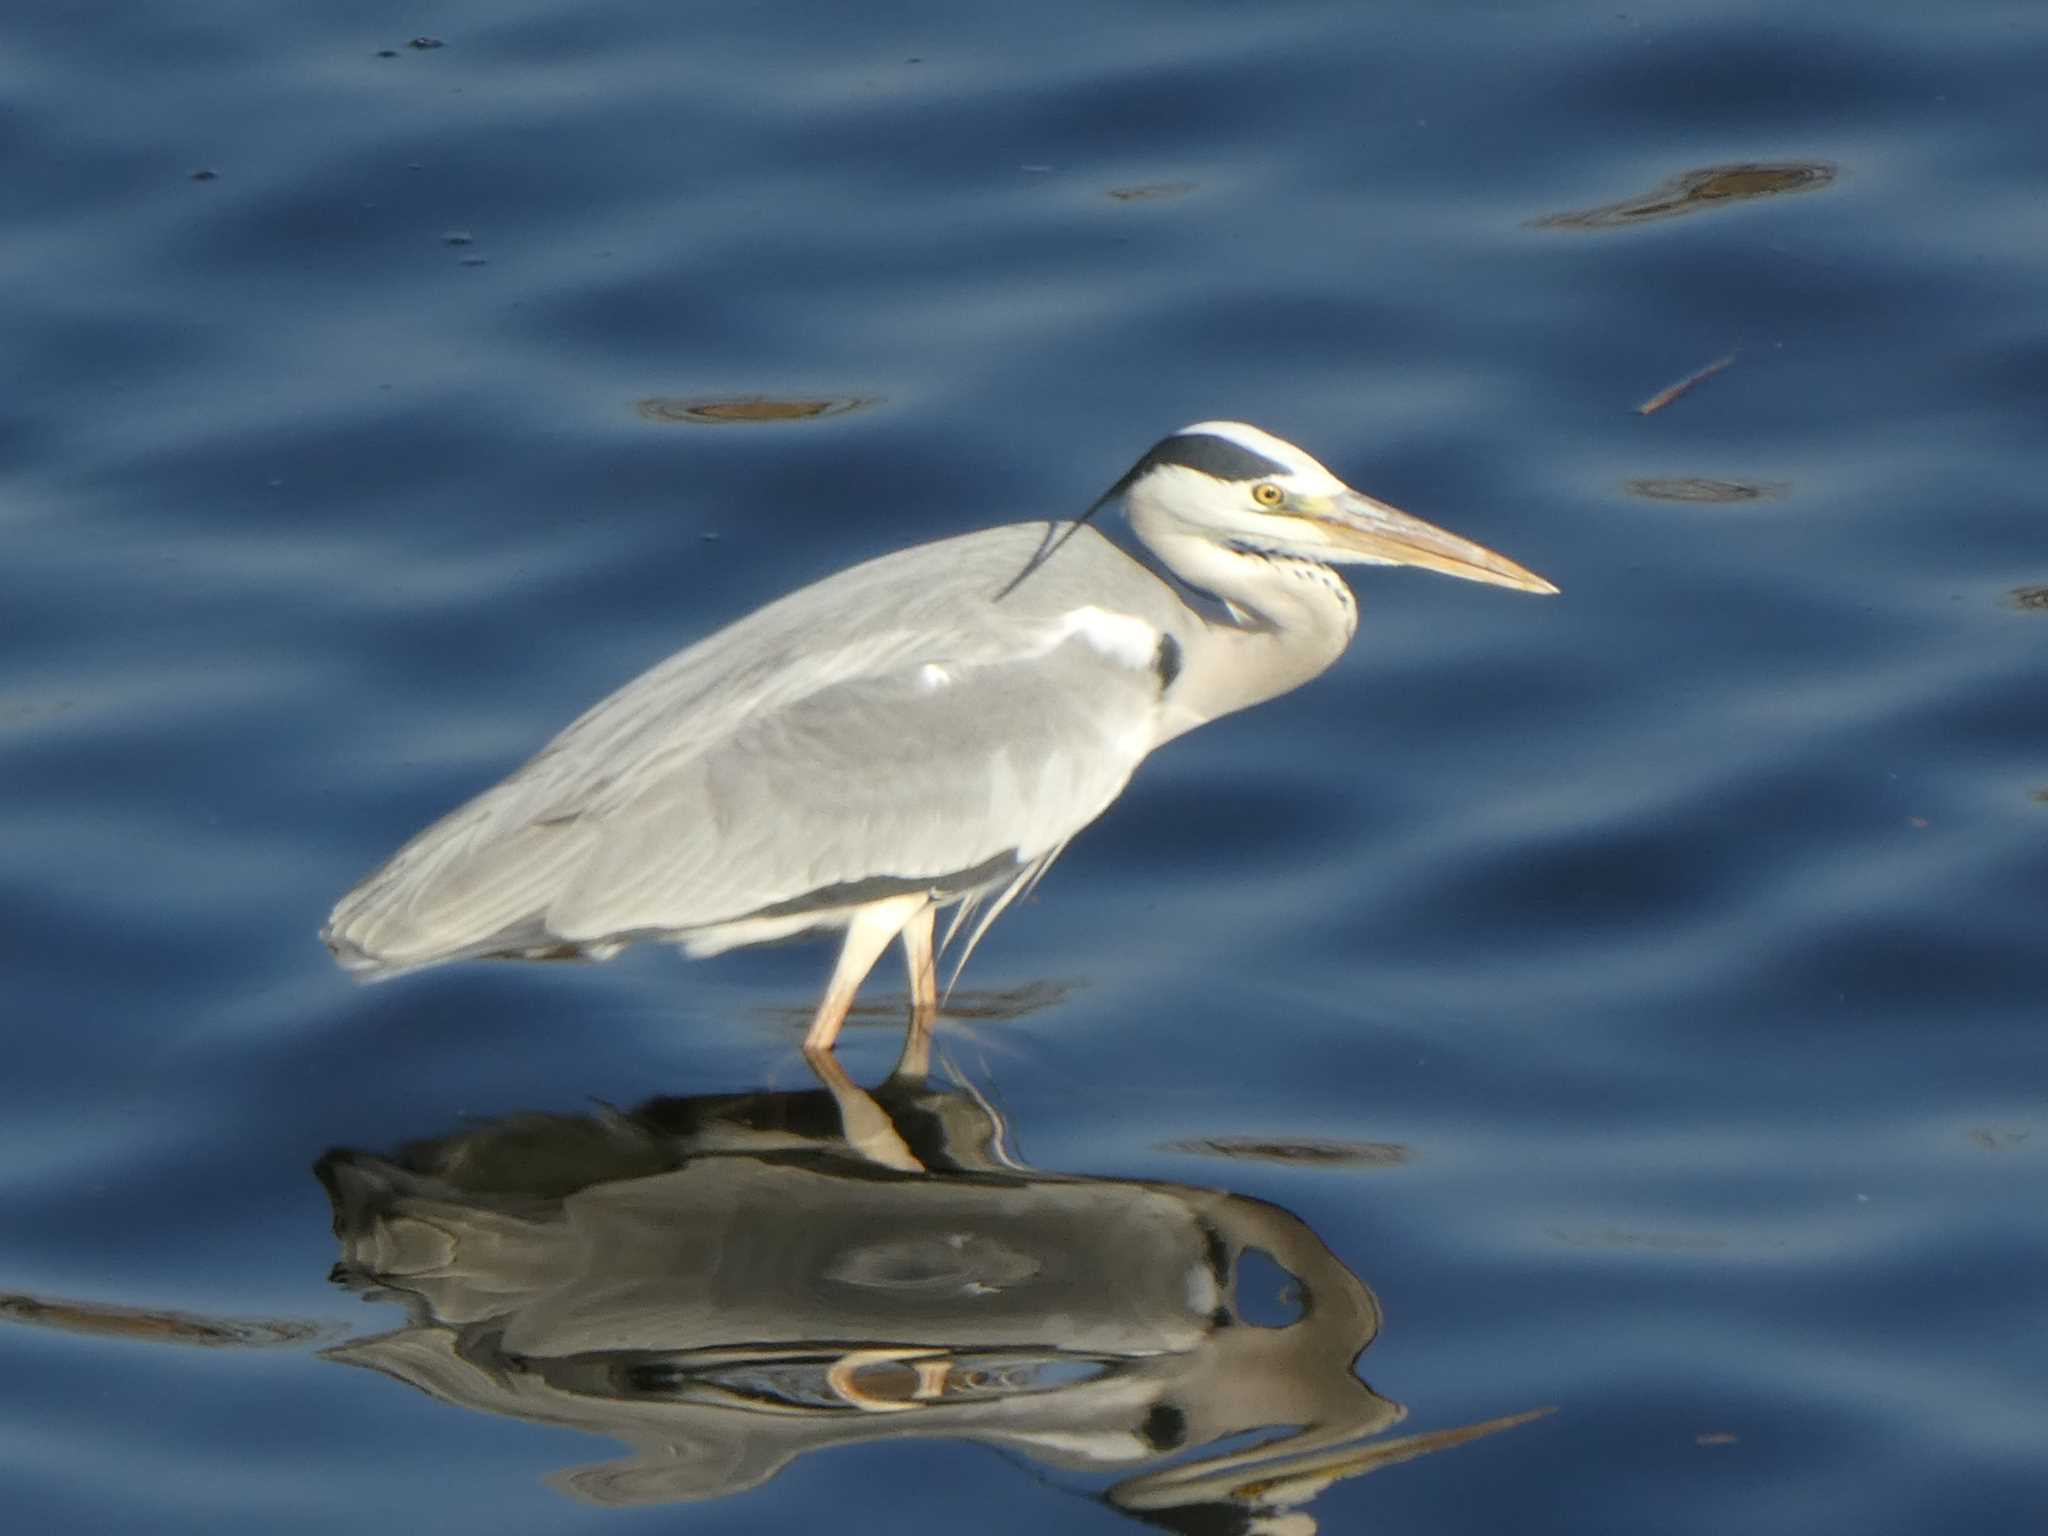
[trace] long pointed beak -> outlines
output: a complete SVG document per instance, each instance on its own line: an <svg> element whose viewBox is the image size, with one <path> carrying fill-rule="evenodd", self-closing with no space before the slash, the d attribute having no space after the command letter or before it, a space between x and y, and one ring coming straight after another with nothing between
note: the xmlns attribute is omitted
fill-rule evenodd
<svg viewBox="0 0 2048 1536"><path fill-rule="evenodd" d="M1362 561L1420 567L1456 577L1542 594L1557 594L1558 587L1506 557L1358 492L1348 490L1333 499L1331 510L1316 517L1326 530L1334 549Z"/></svg>

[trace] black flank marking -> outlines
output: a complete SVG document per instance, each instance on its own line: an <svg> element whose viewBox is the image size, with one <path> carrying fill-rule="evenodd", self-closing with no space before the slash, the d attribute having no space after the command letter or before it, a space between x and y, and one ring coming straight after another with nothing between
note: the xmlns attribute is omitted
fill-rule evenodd
<svg viewBox="0 0 2048 1536"><path fill-rule="evenodd" d="M1225 438L1208 434L1179 434L1162 440L1147 453L1133 472L1132 478L1155 466L1169 464L1184 466L1225 481L1246 481L1287 474L1286 466Z"/></svg>
<svg viewBox="0 0 2048 1536"><path fill-rule="evenodd" d="M1162 633L1153 661L1153 669L1159 680L1160 691L1163 696L1173 685L1181 671L1183 655L1182 647L1174 636Z"/></svg>

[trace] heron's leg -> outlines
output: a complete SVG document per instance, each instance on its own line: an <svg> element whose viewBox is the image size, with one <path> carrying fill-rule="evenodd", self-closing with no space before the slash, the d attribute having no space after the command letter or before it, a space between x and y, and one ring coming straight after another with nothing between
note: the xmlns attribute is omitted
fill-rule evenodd
<svg viewBox="0 0 2048 1536"><path fill-rule="evenodd" d="M933 938L936 910L928 904L908 921L901 933L909 979L911 1016L905 1046L891 1076L922 1079L928 1076L933 1026L939 1006Z"/></svg>
<svg viewBox="0 0 2048 1536"><path fill-rule="evenodd" d="M939 1004L934 946L935 907L928 903L908 921L901 933L909 979L913 1015L928 1018L937 1014Z"/></svg>
<svg viewBox="0 0 2048 1536"><path fill-rule="evenodd" d="M883 899L858 910L849 923L840 955L803 1046L806 1056L814 1058L830 1051L860 986L882 952L929 900L927 896L916 894Z"/></svg>

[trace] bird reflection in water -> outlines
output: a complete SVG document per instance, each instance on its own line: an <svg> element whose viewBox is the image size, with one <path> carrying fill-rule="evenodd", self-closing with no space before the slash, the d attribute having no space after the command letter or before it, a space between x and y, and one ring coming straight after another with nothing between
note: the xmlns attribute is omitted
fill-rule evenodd
<svg viewBox="0 0 2048 1536"><path fill-rule="evenodd" d="M1351 1368L1380 1325L1374 1296L1296 1217L1260 1200L1174 1184L1042 1174L1011 1156L1002 1119L977 1090L898 1073L870 1094L827 1060L818 1090L653 1099L632 1112L513 1116L383 1157L337 1150L318 1163L344 1252L336 1280L408 1310L401 1328L326 1350L327 1358L372 1368L454 1403L604 1435L631 1446L631 1457L555 1475L556 1487L602 1506L712 1499L760 1486L806 1452L909 1435L969 1440L1021 1454L1125 1513L1174 1529L1312 1532L1305 1505L1331 1483L1521 1423L1545 1410L1422 1435L1378 1439L1405 1411L1372 1391Z"/></svg>

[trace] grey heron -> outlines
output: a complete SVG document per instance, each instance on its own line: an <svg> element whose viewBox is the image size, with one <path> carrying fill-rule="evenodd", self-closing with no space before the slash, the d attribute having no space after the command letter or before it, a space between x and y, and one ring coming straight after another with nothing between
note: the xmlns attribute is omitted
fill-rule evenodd
<svg viewBox="0 0 2048 1536"><path fill-rule="evenodd" d="M1076 833L1105 811L1149 752L1192 728L1294 689L1330 667L1355 633L1358 607L1336 564L1408 565L1540 594L1557 589L1513 561L1350 489L1305 451L1241 422L1195 423L1159 441L1077 520L1008 525L925 544L861 563L765 606L668 658L586 712L512 774L421 832L337 903L321 935L341 964L367 979L471 957L606 959L634 940L672 941L695 957L820 929L843 929L841 950L803 1047L814 1062L827 1058L861 984L891 940L901 939L911 980L911 1057L926 1041L938 1007L934 914L954 907L946 945L978 914L959 964L1009 903L1031 887ZM1091 525L1095 512L1120 499L1134 544L1127 549Z"/></svg>

